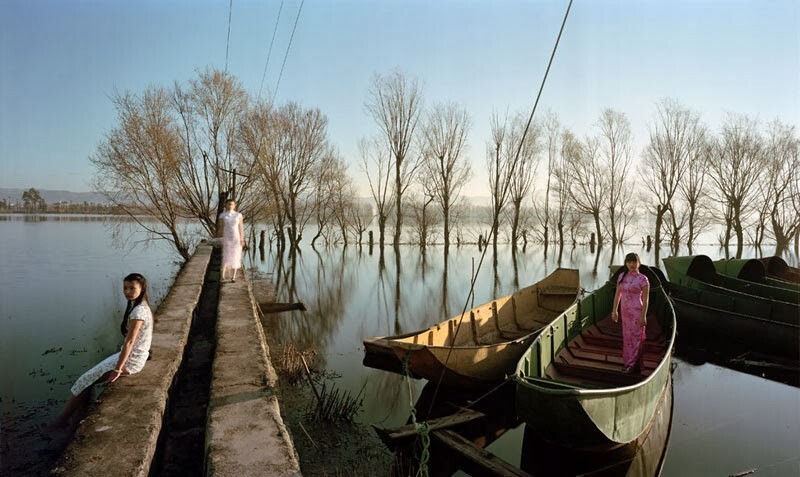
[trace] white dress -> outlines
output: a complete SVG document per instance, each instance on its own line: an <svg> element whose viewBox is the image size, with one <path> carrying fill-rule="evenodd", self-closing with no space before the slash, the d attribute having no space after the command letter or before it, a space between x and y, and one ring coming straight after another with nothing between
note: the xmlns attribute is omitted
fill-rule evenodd
<svg viewBox="0 0 800 477"><path fill-rule="evenodd" d="M238 269L242 267L242 247L241 243L242 239L240 235L239 225L243 220L242 213L226 211L220 214L220 218L223 222L222 261L223 267L234 269Z"/></svg>
<svg viewBox="0 0 800 477"><path fill-rule="evenodd" d="M135 374L142 370L147 360L152 340L153 326L153 315L147 303L143 302L132 309L128 320L142 320L143 322L123 370L131 374ZM115 369L120 353L118 352L105 359L79 377L71 388L72 395L77 395L90 386L107 372Z"/></svg>

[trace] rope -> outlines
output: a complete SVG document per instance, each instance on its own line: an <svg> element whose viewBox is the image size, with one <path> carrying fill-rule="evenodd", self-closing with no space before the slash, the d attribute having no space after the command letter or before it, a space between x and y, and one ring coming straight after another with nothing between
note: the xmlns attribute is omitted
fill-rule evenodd
<svg viewBox="0 0 800 477"><path fill-rule="evenodd" d="M273 33L268 52L268 54L263 73L257 97L260 98L262 92L266 74L270 59L275 37L276 35L284 1L282 0L279 9L274 28Z"/></svg>
<svg viewBox="0 0 800 477"><path fill-rule="evenodd" d="M470 300L470 296L474 296L474 287L488 248L489 247L485 247L482 253L476 270L471 279L470 290L466 300L457 326L439 377L435 388L433 397L430 404L429 413L432 411L453 348L455 344L455 339L460 329ZM543 78L535 100L535 102L519 144L513 164L516 166L523 145L539 101L564 29L573 1L574 0L570 0L556 40ZM496 224L493 224L491 229L490 236L494 234ZM513 175L514 171L512 170L509 176Z"/></svg>
<svg viewBox="0 0 800 477"><path fill-rule="evenodd" d="M419 470L418 475L429 477L428 463L430 459L430 427L427 422L419 423L417 421L410 376L408 365L410 357L407 353L403 358L402 364L403 366L403 375L406 381L408 390L411 416L412 423L418 436L418 441L420 445L419 460Z"/></svg>
<svg viewBox="0 0 800 477"><path fill-rule="evenodd" d="M274 102L282 76L286 62L290 49L302 9L305 0L302 0L300 4L294 25L283 61L278 79L276 83L275 91L273 95L272 102Z"/></svg>
<svg viewBox="0 0 800 477"><path fill-rule="evenodd" d="M225 70L227 73L228 68L229 46L230 40L231 24L232 8L232 4L233 0L230 0L229 5L229 11L228 26L226 46L225 66Z"/></svg>

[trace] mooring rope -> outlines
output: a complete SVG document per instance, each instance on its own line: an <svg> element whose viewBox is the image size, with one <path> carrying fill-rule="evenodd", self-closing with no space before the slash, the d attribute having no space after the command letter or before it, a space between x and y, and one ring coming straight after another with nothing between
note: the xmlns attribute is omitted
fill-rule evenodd
<svg viewBox="0 0 800 477"><path fill-rule="evenodd" d="M418 441L420 445L419 459L419 470L418 474L427 477L429 476L428 463L430 459L430 425L426 422L418 423L416 415L416 411L411 384L410 374L408 365L410 357L407 353L402 360L403 368L403 375L406 381L408 390L411 420L418 437Z"/></svg>

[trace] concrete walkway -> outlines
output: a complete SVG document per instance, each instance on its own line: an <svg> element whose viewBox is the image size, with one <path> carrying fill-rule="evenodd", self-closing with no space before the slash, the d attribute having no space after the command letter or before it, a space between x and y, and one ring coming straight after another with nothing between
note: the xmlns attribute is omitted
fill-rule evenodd
<svg viewBox="0 0 800 477"><path fill-rule="evenodd" d="M240 273L236 283L227 282L222 284L218 312L216 352L212 371L211 394L206 441L207 448L206 476L300 476L300 469L294 446L283 422L274 389L277 384L277 376L271 364L265 338L254 299L245 273Z"/></svg>

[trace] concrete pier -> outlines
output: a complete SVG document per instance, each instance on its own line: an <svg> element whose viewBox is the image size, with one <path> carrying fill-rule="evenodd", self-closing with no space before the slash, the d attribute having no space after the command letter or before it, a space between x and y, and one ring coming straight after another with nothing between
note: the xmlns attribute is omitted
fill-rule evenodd
<svg viewBox="0 0 800 477"><path fill-rule="evenodd" d="M216 350L212 372L211 395L206 440L207 451L206 475L223 477L236 476L289 476L300 475L300 468L293 444L280 414L279 404L274 392L278 378L272 366L257 308L245 273L240 273L236 283L222 283L218 313Z"/></svg>
<svg viewBox="0 0 800 477"><path fill-rule="evenodd" d="M90 477L128 476L147 477L156 469L151 469L164 426L165 410L184 356L184 350L203 286L212 251L211 246L201 245L179 273L172 288L157 310L151 351L153 356L140 373L109 385L78 427L74 437L52 471L52 475ZM236 283L223 283L220 291L216 330L216 347L212 369L204 454L195 457L203 460L206 475L229 476L280 476L299 475L299 465L294 447L281 418L279 406L273 392L277 379L269 359L269 353L248 282L242 272Z"/></svg>

